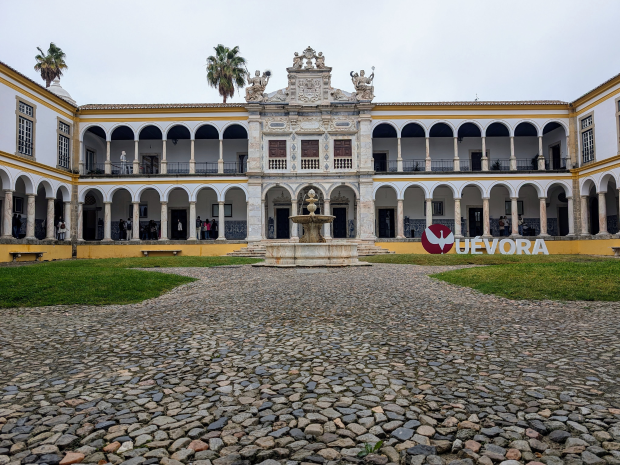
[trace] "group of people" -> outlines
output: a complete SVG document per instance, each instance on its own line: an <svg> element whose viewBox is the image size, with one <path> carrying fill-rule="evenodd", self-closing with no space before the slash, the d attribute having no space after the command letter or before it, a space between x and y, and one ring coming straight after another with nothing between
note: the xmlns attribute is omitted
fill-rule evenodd
<svg viewBox="0 0 620 465"><path fill-rule="evenodd" d="M119 224L119 241L125 240L127 241L131 239L132 223L131 217L126 220L120 219Z"/></svg>
<svg viewBox="0 0 620 465"><path fill-rule="evenodd" d="M157 223L153 220L150 220L146 226L140 225L140 238L143 240L158 240L159 236L159 231Z"/></svg>
<svg viewBox="0 0 620 465"><path fill-rule="evenodd" d="M207 240L212 239L214 240L218 238L218 224L214 219L209 222L208 218L204 220L201 220L199 215L196 220L196 240Z"/></svg>
<svg viewBox="0 0 620 465"><path fill-rule="evenodd" d="M19 239L20 234L23 223L21 215L14 213L12 220L12 235L15 239ZM65 240L66 236L67 230L65 222L62 217L59 217L56 226L56 240ZM44 219L42 225L43 232L45 231L47 226L46 223L47 219Z"/></svg>
<svg viewBox="0 0 620 465"><path fill-rule="evenodd" d="M505 216L500 216L499 223L499 236L510 236L511 232L511 227L509 219ZM523 235L523 220L522 215L518 215L518 230L520 235Z"/></svg>

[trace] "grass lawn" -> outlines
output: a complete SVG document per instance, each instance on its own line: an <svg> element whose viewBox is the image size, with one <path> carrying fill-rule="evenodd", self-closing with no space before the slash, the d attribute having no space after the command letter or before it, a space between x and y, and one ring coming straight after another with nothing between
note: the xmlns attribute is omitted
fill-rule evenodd
<svg viewBox="0 0 620 465"><path fill-rule="evenodd" d="M523 255L460 255L456 254L440 255L403 255L364 257L365 260L375 263L411 264L432 266L477 264L490 266L450 271L431 275L436 278L459 286L470 287L486 294L494 294L512 299L608 301L620 301L620 260L599 257L572 255L527 256Z"/></svg>
<svg viewBox="0 0 620 465"><path fill-rule="evenodd" d="M176 275L142 271L134 268L161 267L206 267L226 265L239 265L261 261L256 259L235 257L163 257L89 260L72 260L40 263L16 267L0 267L0 308L79 304L88 305L129 304L156 297L182 284L194 281L195 279Z"/></svg>

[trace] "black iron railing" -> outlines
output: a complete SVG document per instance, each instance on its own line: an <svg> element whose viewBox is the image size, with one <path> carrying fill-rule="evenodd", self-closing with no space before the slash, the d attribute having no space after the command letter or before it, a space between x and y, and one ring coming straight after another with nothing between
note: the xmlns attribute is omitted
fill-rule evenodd
<svg viewBox="0 0 620 465"><path fill-rule="evenodd" d="M454 171L454 163L452 159L444 159L440 160L431 160L431 171L436 172L441 172Z"/></svg>

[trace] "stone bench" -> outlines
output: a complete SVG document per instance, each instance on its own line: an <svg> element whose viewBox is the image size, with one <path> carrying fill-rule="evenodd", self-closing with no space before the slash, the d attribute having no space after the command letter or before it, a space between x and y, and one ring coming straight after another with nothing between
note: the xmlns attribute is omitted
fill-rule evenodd
<svg viewBox="0 0 620 465"><path fill-rule="evenodd" d="M614 253L614 257L616 258L620 258L620 247L611 247Z"/></svg>
<svg viewBox="0 0 620 465"><path fill-rule="evenodd" d="M41 259L46 252L23 251L12 251L8 253L11 254L13 258L12 262L16 262L18 258L19 258L23 255L35 255L35 260L33 261L41 261Z"/></svg>
<svg viewBox="0 0 620 465"><path fill-rule="evenodd" d="M155 252L160 253L168 252L173 254L175 257L179 252L180 254L182 250L153 249L150 249L146 250L141 250L145 257L148 257L149 253Z"/></svg>

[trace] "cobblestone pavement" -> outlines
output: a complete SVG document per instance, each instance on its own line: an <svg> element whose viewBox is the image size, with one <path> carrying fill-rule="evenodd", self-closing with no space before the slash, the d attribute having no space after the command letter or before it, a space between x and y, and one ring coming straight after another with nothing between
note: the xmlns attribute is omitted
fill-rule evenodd
<svg viewBox="0 0 620 465"><path fill-rule="evenodd" d="M158 270L200 278L161 297L137 305L0 310L0 464L69 463L240 465L256 464L275 465L358 463L383 465L389 462L410 465L480 465L531 463L589 465L620 464L620 348L618 304L517 302L481 294L433 280L426 274L450 268L375 265L363 268L308 270L233 267ZM381 449L360 459L358 452L382 440Z"/></svg>

